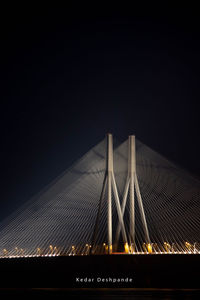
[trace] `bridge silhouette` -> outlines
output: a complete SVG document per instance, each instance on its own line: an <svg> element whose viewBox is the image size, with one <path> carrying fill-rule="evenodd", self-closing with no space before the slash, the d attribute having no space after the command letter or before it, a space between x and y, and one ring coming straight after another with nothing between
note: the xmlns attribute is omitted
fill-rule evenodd
<svg viewBox="0 0 200 300"><path fill-rule="evenodd" d="M0 258L9 258L26 257L111 254L151 255L158 254L200 254L200 181L139 141L133 136L129 136L128 140L120 144L109 133L104 140L94 147L42 191L1 222L0 227Z"/></svg>

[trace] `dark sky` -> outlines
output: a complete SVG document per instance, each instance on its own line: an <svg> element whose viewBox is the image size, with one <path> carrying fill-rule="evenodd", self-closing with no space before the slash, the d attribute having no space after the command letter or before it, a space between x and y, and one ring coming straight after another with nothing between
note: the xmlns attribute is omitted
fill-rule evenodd
<svg viewBox="0 0 200 300"><path fill-rule="evenodd" d="M110 131L121 141L125 140L129 134L135 134L138 139L191 172L200 177L199 106L200 87L199 86L200 53L199 18L189 19L175 15L174 17L168 15L160 17L146 16L130 16L116 14L98 15L65 14L48 10L44 13L31 13L30 9L26 14L6 12L1 19L1 128L1 218L13 210L41 189L93 146L104 138L105 134Z"/></svg>

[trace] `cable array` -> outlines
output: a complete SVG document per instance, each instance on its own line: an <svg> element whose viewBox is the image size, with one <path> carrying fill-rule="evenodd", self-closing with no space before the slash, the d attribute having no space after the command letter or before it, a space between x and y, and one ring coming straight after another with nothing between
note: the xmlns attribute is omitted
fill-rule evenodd
<svg viewBox="0 0 200 300"><path fill-rule="evenodd" d="M92 239L106 167L106 138L88 152L84 156L49 185L43 191L33 198L0 223L0 257L16 257L70 255L89 255ZM200 253L200 182L189 174L172 163L136 139L136 170L152 247L152 253ZM120 201L122 201L128 168L128 140L114 148L114 170ZM99 254L107 253L107 190L103 199L94 253ZM134 254L148 253L148 247L145 243L144 231L141 221L138 204L136 200L135 205L135 247ZM129 222L130 208L128 199L124 214L124 225L129 239ZM114 237L118 223L118 216L114 201L112 201L112 209L113 235ZM121 237L120 242L116 251L124 251Z"/></svg>

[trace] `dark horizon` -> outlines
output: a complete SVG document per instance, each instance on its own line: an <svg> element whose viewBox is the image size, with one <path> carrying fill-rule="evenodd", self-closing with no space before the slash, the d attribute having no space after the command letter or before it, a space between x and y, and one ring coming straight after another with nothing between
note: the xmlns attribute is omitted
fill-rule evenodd
<svg viewBox="0 0 200 300"><path fill-rule="evenodd" d="M194 17L192 21L185 18L173 17L154 18L149 16L94 16L86 17L72 16L67 18L52 11L47 11L46 15L30 13L25 16L21 14L5 14L1 26L2 41L1 72L2 91L1 112L1 180L2 184L1 195L1 220L49 183L93 146L104 138L106 133L110 132L121 141L125 140L129 134L135 134L138 139L153 149L200 178L200 161L198 157L200 151L199 132L199 80L200 58L199 20Z"/></svg>

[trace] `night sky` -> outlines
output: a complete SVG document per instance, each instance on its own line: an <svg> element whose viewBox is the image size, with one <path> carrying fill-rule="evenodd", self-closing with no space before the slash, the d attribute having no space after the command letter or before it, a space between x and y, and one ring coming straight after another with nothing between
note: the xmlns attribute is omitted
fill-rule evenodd
<svg viewBox="0 0 200 300"><path fill-rule="evenodd" d="M131 16L110 14L87 15L54 12L49 10L44 13L31 12L30 10L25 14L6 12L1 19L1 119L1 198L0 218L3 218L40 190L103 138L107 132L113 133L119 141L124 141L129 134L133 134L144 143L200 178L199 106L200 90L199 82L200 56L199 18L189 19L175 15L174 17Z"/></svg>

